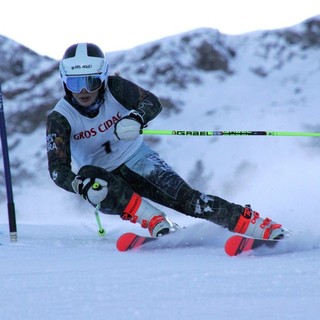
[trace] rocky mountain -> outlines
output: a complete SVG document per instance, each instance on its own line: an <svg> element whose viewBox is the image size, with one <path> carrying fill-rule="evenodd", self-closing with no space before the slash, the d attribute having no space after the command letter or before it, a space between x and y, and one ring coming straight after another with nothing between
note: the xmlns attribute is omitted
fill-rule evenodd
<svg viewBox="0 0 320 320"><path fill-rule="evenodd" d="M206 28L194 30L148 43L125 51L108 53L111 73L116 72L157 94L164 105L164 110L157 121L151 124L152 128L191 130L271 130L285 131L310 130L320 130L319 110L320 94L318 87L320 80L320 15L309 19L298 25L283 29L256 32L234 36L223 34L216 30ZM46 115L63 93L58 70L58 61L40 55L10 39L0 36L0 79L2 87L14 188L18 190L33 183L41 176L46 176L45 123ZM254 157L242 155L249 151L241 149L238 142L231 147L229 141L236 142L231 136L228 142L213 138L198 142L169 137L154 136L146 138L160 152L192 182L205 187L223 186L222 190L229 193L233 190L232 177L249 177L255 162ZM223 152L232 148L234 153L228 157L240 154L229 168L230 173L220 177L219 169L212 170L212 159L216 158L216 167L223 166L225 159L217 159L217 153ZM319 141L310 139L304 144L304 148L317 148ZM0 184L0 198L5 199L4 183ZM3 181L3 167L0 163L0 180ZM184 157L177 155L175 147L180 149L179 154ZM213 152L213 143L218 151ZM212 182L213 177L221 182Z"/></svg>

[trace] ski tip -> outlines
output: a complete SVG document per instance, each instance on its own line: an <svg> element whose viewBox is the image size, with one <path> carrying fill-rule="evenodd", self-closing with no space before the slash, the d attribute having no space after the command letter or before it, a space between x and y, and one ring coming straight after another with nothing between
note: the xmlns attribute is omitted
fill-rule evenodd
<svg viewBox="0 0 320 320"><path fill-rule="evenodd" d="M224 248L227 255L231 256L235 256L243 252L243 251L247 251L251 249L254 242L254 239L248 238L246 238L240 235L236 235L232 236L227 240L225 244L225 248Z"/></svg>
<svg viewBox="0 0 320 320"><path fill-rule="evenodd" d="M129 248L131 243L135 240L136 236L136 234L132 233L126 233L122 235L117 239L116 245L117 249L121 252L127 251Z"/></svg>
<svg viewBox="0 0 320 320"><path fill-rule="evenodd" d="M224 249L225 249L225 253L230 256L234 256L236 255L237 245L238 243L238 246L241 241L242 236L232 236L226 241Z"/></svg>

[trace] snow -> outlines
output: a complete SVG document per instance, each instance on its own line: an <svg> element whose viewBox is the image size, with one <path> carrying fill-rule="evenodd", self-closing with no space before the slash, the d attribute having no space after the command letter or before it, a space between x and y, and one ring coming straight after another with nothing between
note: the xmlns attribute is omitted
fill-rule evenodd
<svg viewBox="0 0 320 320"><path fill-rule="evenodd" d="M108 318L120 320L131 319L214 319L317 319L319 312L320 285L319 276L320 238L317 223L319 219L315 211L305 211L303 217L296 216L291 220L296 220L295 233L284 243L274 250L259 251L255 254L232 257L227 256L223 249L224 243L231 233L211 223L170 212L170 217L181 225L188 227L170 238L164 238L148 245L141 251L120 253L115 249L115 241L125 231L146 232L136 225L121 220L115 216L99 215L106 233L105 237L99 236L93 208L77 199L67 197L63 191L48 183L44 183L47 177L42 181L16 195L18 217L18 242L10 242L6 217L1 214L0 233L0 320L35 320L39 319L56 320ZM293 210L288 203L289 211L281 213L282 220L286 220ZM5 213L5 206L1 204L1 212Z"/></svg>
<svg viewBox="0 0 320 320"><path fill-rule="evenodd" d="M93 208L73 195L57 188L49 178L46 163L44 128L40 128L26 137L14 135L9 139L10 146L19 136L19 143L12 150L12 159L24 168L37 168L35 179L22 182L13 180L18 228L18 242L10 242L6 203L0 202L0 320L11 320L128 319L261 319L319 319L320 273L319 193L320 187L318 138L270 137L157 137L156 151L186 179L196 176L195 166L200 160L204 170L198 175L198 187L203 185L203 190L240 204L250 203L263 216L268 216L293 231L293 235L273 251L267 250L232 258L223 253L224 242L232 233L208 222L191 218L166 209L168 216L186 229L171 238L163 238L140 251L121 253L115 249L116 239L124 232L133 231L145 234L144 230L115 216L99 215L107 234L103 238L99 236ZM202 85L190 85L187 90L174 89L160 84L151 91L181 102L181 112L167 117L160 116L150 124L149 129L200 130L233 130L308 131L319 126L319 90L320 74L318 51L311 49L304 52L304 58L295 53L290 61L286 58L290 54L284 49L282 60L272 50L266 58L247 38L231 67L237 71L233 76L221 78L215 73L201 74ZM268 77L259 77L249 71L260 66L268 73ZM18 104L11 102L6 107L18 108ZM280 68L276 68L277 61L284 61ZM235 36L227 41L240 41ZM171 37L167 43L173 47ZM297 48L289 49L300 52Z"/></svg>
<svg viewBox="0 0 320 320"><path fill-rule="evenodd" d="M0 275L0 316L1 320L44 319L139 319L234 319L317 319L319 311L319 300L320 290L319 249L261 256L247 256L232 258L225 255L222 247L225 236L221 230L207 223L201 223L190 229L210 240L199 244L191 233L191 241L195 241L194 246L173 248L153 248L149 247L142 251L121 253L115 250L114 241L120 230L114 230L114 226L106 225L107 235L104 239L97 235L96 225L88 223L84 224L56 225L19 224L19 242L10 244L7 237L2 237Z"/></svg>

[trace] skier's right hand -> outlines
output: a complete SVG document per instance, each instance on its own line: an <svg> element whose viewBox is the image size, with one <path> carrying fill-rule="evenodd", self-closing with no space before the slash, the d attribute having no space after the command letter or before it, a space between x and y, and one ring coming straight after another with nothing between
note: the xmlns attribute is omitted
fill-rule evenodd
<svg viewBox="0 0 320 320"><path fill-rule="evenodd" d="M117 139L119 140L132 141L136 139L141 133L141 129L143 128L143 122L142 118L138 113L133 111L129 115L122 117L119 121L115 123L114 133Z"/></svg>
<svg viewBox="0 0 320 320"><path fill-rule="evenodd" d="M104 180L97 178L88 178L78 175L77 175L73 181L72 184L73 190L74 188L75 193L79 194L81 197L87 200L91 203L96 205L97 204L102 202L106 197L108 193L108 183Z"/></svg>

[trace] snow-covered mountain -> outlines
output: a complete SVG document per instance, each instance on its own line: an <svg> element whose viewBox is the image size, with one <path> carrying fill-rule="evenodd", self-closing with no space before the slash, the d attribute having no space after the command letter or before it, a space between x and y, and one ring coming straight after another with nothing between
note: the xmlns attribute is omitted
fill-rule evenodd
<svg viewBox="0 0 320 320"><path fill-rule="evenodd" d="M240 204L250 203L254 209L293 230L292 252L275 255L231 258L224 254L223 245L230 233L213 224L195 219L164 209L173 220L188 228L180 234L191 247L170 249L151 249L140 252L123 254L115 251L115 241L120 234L127 231L146 232L139 227L113 216L99 215L108 235L99 239L93 208L74 195L56 187L49 177L47 170L45 135L45 116L63 93L58 71L58 61L42 56L0 35L0 78L3 92L18 229L18 243L9 242L2 160L0 166L0 320L77 319L190 319L317 319L319 314L319 248L319 243L320 138L256 136L191 137L181 136L146 136L146 140L190 183L201 190ZM164 105L164 111L149 125L149 129L192 130L320 131L320 15L290 28L232 36L210 29L199 29L148 43L126 51L108 53L111 73L116 72L157 94Z"/></svg>
<svg viewBox="0 0 320 320"><path fill-rule="evenodd" d="M126 51L108 53L111 72L119 72L123 76L156 93L163 101L164 111L148 128L162 129L201 130L256 130L279 131L315 131L320 129L320 123L318 119L320 96L318 88L320 77L320 17L314 17L296 26L284 29L255 32L237 36L224 35L213 29L198 29L142 45ZM240 201L242 190L246 190L246 197L254 199L259 190L264 193L267 189L279 187L277 173L287 171L288 179L292 179L292 171L296 174L303 168L310 168L318 155L319 139L266 137L245 137L197 138L152 136L146 138L184 177L201 189ZM8 134L14 187L17 191L31 185L41 177L47 179L44 129L46 114L63 94L58 71L58 61L41 56L9 39L0 36L1 77ZM282 191L289 185L282 179L280 185ZM1 183L0 196L4 199L4 187Z"/></svg>

